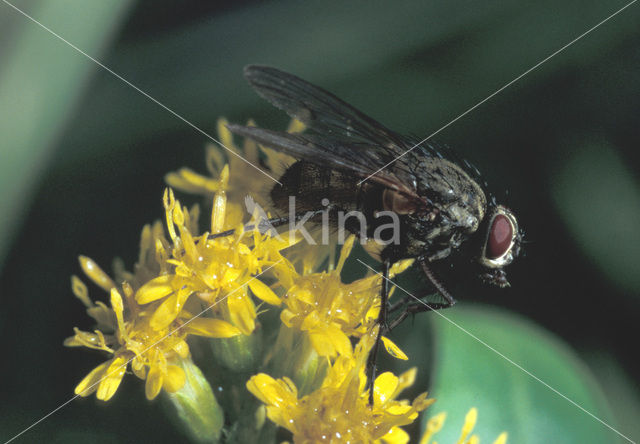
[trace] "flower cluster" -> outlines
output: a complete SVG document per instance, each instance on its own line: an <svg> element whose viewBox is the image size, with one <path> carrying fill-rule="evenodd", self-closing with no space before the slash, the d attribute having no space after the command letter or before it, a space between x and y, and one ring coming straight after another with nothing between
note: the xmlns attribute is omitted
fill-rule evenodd
<svg viewBox="0 0 640 444"><path fill-rule="evenodd" d="M373 405L369 405L369 395L366 387L365 362L374 340L373 335L364 335L352 356L340 355L331 365L321 385L309 394L301 397L293 381L288 376L277 380L263 373L253 376L247 383L247 389L265 404L269 419L292 432L295 442L313 443L318 442L368 442L407 443L410 436L399 427L412 423L417 417L419 412L425 409L436 400L428 399L426 393L419 395L412 403L396 399L399 393L414 382L416 373L415 367L398 377L389 372L384 373L377 377L373 385Z"/></svg>
<svg viewBox="0 0 640 444"><path fill-rule="evenodd" d="M343 283L340 276L344 265L352 250L355 238L351 235L342 247L337 266L332 270L306 274L300 274L293 269L286 269L290 274L280 273L278 279L287 290L283 298L285 307L279 315L284 326L295 329L308 335L312 346L318 355L332 358L338 356L350 357L352 353L351 338L359 338L368 333L374 328L380 308L379 288L382 283L380 275L372 275L348 284ZM412 260L405 260L394 265L388 274L392 277L405 270L412 264ZM405 357L401 351L385 338L384 343L393 354Z"/></svg>
<svg viewBox="0 0 640 444"><path fill-rule="evenodd" d="M87 286L77 277L72 277L72 288L98 326L92 333L77 329L64 345L102 350L110 358L87 375L75 388L76 395L86 396L97 391L97 399L109 400L116 392L128 365L137 377L146 380L145 393L152 400L164 389L185 425L199 441L217 441L223 436L227 442L276 442L275 427L266 427L266 418L289 433L295 443L348 442L403 444L411 437L402 427L410 424L435 401L423 393L410 400L398 398L401 392L413 384L418 370L414 368L398 376L390 372L381 373L374 381L368 381L367 360L376 340L382 278L376 273L346 284L342 278L344 266L352 252L355 236L346 240L334 265L335 247L311 248L296 243L295 236L261 233L256 227L259 214L243 220L241 203L249 196L266 208L268 200L258 192L265 188L264 177L237 156L230 156L226 162L220 151L208 146L206 160L209 177L184 168L167 176L170 187L205 197L212 207L207 231L198 231L199 207L184 208L168 188L164 194L165 224L158 222L143 228L138 261L130 273L118 261L113 279L92 260L81 256L80 265L88 279L110 294L110 306L90 300ZM262 165L270 174L279 175L293 159L247 140L240 151L221 119L219 127L220 140L255 165ZM421 442L427 444L444 423L443 414L428 420ZM471 410L459 443L478 443L477 437L470 434L476 419ZM409 359L389 338L381 338L386 350L397 359ZM207 378L232 395L217 402ZM413 262L407 259L391 266L390 278L405 271ZM211 347L201 360L192 361L192 350L209 343ZM252 355L241 365L234 365L244 355ZM289 131L304 130L295 121ZM501 435L495 444L504 444L507 435ZM263 346L247 348L251 341ZM247 416L247 407L256 414Z"/></svg>
<svg viewBox="0 0 640 444"><path fill-rule="evenodd" d="M213 201L210 231L197 236L197 207L189 211L177 202L171 190L165 192L164 201L168 239L164 237L161 225L145 226L142 234L140 260L133 273L119 272L118 285L93 261L85 256L80 258L81 267L89 279L110 294L111 308L100 302L94 304L88 296L88 288L75 275L72 280L73 293L84 303L90 316L96 320L98 328L92 333L75 329L75 335L64 342L68 346L82 346L105 351L114 357L97 367L77 385L76 394L86 396L96 391L98 399L107 400L115 393L129 363L136 376L146 380L146 395L150 400L157 396L161 388L173 393L184 385L185 377L178 361L190 357L186 339L190 335L218 338L227 338L243 334L250 335L255 328L256 310L254 301L249 295L249 289L257 297L270 304L279 305L281 301L270 288L255 277L284 259L279 251L289 246L283 239L272 238L256 231L245 233L240 219L230 220L227 213L240 214L233 210L229 211L224 192L228 182L228 168L224 168ZM235 221L238 227L231 235L212 238L211 233L218 233L229 227Z"/></svg>

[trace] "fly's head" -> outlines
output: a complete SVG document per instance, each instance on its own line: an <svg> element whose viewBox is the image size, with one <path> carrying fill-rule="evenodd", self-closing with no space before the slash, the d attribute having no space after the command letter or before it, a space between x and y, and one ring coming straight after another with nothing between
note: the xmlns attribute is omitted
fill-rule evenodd
<svg viewBox="0 0 640 444"><path fill-rule="evenodd" d="M523 232L518 226L517 220L512 211L502 205L496 205L489 209L484 221L477 233L481 240L479 255L477 261L482 270L479 277L484 281L502 287L510 286L503 267L508 265L519 255Z"/></svg>

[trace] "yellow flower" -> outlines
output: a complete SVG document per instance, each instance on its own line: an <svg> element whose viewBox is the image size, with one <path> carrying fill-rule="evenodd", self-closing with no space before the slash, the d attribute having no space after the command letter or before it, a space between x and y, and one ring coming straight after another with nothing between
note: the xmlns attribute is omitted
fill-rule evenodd
<svg viewBox="0 0 640 444"><path fill-rule="evenodd" d="M377 274L357 280L348 284L343 283L340 276L345 262L353 247L355 237L351 236L343 245L336 269L326 272L312 273L300 275L291 268L276 272L279 282L288 289L283 297L285 307L281 313L282 323L287 327L301 331L308 335L312 346L320 356L333 357L340 355L350 356L352 352L350 337L360 338L374 327L380 307L379 292L381 277ZM405 260L394 265L390 272L390 278L411 266L412 260ZM389 340L385 338L385 346L395 355L406 358Z"/></svg>
<svg viewBox="0 0 640 444"><path fill-rule="evenodd" d="M165 238L158 224L143 228L139 262L132 273L121 270L117 271L119 286L91 259L81 256L80 263L85 275L111 295L111 308L100 302L92 303L87 288L77 276L72 278L72 291L87 307L88 314L97 321L97 329L93 332L85 332L75 329L75 335L64 342L68 346L83 346L108 352L113 358L96 368L77 385L75 393L85 397L96 391L98 399L107 400L116 392L129 362L135 375L146 380L146 397L154 399L162 388L172 393L184 386L185 376L180 360L191 359L186 339L190 335L224 338L251 333L255 326L256 308L247 290L269 304L280 305L280 300L268 286L251 276L276 263L283 262L287 266L279 252L289 243L256 232L245 233L240 222L233 235L210 239L208 232L196 237L197 210L190 212L178 203L169 189L164 197L168 233L171 241ZM227 168L223 168L217 191L213 199L211 234L228 228L225 190L229 177ZM199 315L208 310L207 317ZM194 293L199 298L189 298Z"/></svg>
<svg viewBox="0 0 640 444"><path fill-rule="evenodd" d="M477 421L477 409L472 407L467 414L462 428L461 435L456 444L479 444L480 441L477 435L474 434L470 435ZM429 419L426 426L425 431L420 440L420 444L430 444L433 436L442 429L446 418L446 413L443 412L436 415ZM506 444L507 440L507 433L503 431L493 443L494 444ZM435 441L433 444L437 444Z"/></svg>
<svg viewBox="0 0 640 444"><path fill-rule="evenodd" d="M96 392L98 399L108 401L115 393L130 362L134 374L142 379L146 379L146 396L150 399L155 398L162 388L173 393L184 385L185 375L179 364L181 359L189 359L189 348L185 340L188 334L211 336L216 327L214 319L197 318L181 328L182 323L191 317L186 312L168 328L161 331L155 330L149 326L150 312L136 303L132 287L125 283L120 290L111 285L111 308L99 302L94 304L89 298L87 287L75 275L72 279L72 287L75 294L87 307L89 315L95 319L100 329L90 332L85 332L75 328L75 335L65 340L65 346L81 346L104 351L112 355L111 359L92 370L76 387L75 393L84 397ZM84 256L80 258L85 270L90 269L89 279L105 288L113 283L111 279L92 261Z"/></svg>
<svg viewBox="0 0 640 444"><path fill-rule="evenodd" d="M287 236L272 238L268 233L260 234L257 230L245 232L239 219L233 234L210 239L210 233L218 233L230 228L226 218L227 205L225 191L228 180L228 167L221 172L220 189L214 196L210 231L196 236L190 227L188 210L181 207L170 189L165 192L164 200L167 227L171 240L169 244L157 243L156 252L172 266L164 273L144 284L136 293L136 301L140 304L161 301L150 322L153 328L162 329L175 320L191 296L195 295L211 309L212 314L226 323L225 338L240 334L250 335L255 328L256 308L248 289L258 298L271 305L280 305L280 299L269 287L250 276L262 273L264 269L284 260L279 251L290 246Z"/></svg>
<svg viewBox="0 0 640 444"><path fill-rule="evenodd" d="M286 377L277 380L263 373L253 376L247 383L248 390L265 404L268 418L278 425L291 431L295 443L340 442L405 444L410 438L400 427L414 421L419 413L434 402L423 393L415 398L413 402L396 399L402 390L412 385L415 379L416 369L411 369L398 377L389 372L384 373L377 377L374 384L373 405L369 405L369 395L366 389L365 361L373 343L374 335L366 335L361 340L352 356L339 356L330 368L321 386L310 394L300 397L293 381Z"/></svg>

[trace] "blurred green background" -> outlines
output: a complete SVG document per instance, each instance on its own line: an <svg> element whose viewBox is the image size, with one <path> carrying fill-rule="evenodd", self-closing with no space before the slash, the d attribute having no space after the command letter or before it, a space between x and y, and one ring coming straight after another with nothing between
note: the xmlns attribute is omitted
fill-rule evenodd
<svg viewBox="0 0 640 444"><path fill-rule="evenodd" d="M637 344L640 295L640 196L638 142L640 135L640 6L635 4L439 134L436 139L449 145L480 168L498 198L516 211L526 234L525 256L508 269L512 287L505 290L484 287L471 276L454 274L448 279L461 303L442 313L634 441L640 439ZM15 5L211 135L219 116L242 122L251 116L266 127L283 127L288 118L259 99L242 80L242 66L251 63L271 64L325 87L399 132L427 136L627 3L618 1L436 1L392 2L284 1L254 2L24 0ZM164 173L184 165L203 171L204 136L0 1L0 332L3 353L0 368L0 439L7 440L67 400L79 380L103 359L100 355L62 347L73 326L92 329L81 304L70 294L69 275L79 272L76 256L85 253L107 268L116 255L129 266L136 260L139 229L160 216ZM502 430L510 431L510 443L626 443L621 437L436 314L422 315L402 325L392 336L422 369L418 390L429 389L439 400L428 412L449 411L449 418L439 442L455 441L467 409L479 407L478 433L488 443ZM75 400L19 438L16 442L168 442L183 439L162 414L160 403L147 403L140 380L127 376L115 399L104 405L93 398Z"/></svg>

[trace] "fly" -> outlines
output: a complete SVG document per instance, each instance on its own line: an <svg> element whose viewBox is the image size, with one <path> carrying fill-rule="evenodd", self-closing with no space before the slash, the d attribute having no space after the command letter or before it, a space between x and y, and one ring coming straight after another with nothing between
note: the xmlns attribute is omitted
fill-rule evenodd
<svg viewBox="0 0 640 444"><path fill-rule="evenodd" d="M399 230L397 241L367 250L382 263L381 308L378 321L380 328L376 344L370 356L371 381L375 380L375 360L382 330L393 328L411 313L446 308L456 303L454 298L431 270L431 263L448 259L455 252L462 252L478 269L478 276L486 282L502 287L509 286L504 269L518 255L523 234L512 211L496 202L495 198L488 194L477 170L465 161L461 161L447 148L395 133L332 94L293 75L271 67L251 65L244 69L245 77L258 94L289 115L305 124L308 130L299 135L240 125L227 125L232 132L299 159L287 169L271 192L271 198L276 209L287 213L290 198L294 197L301 210L305 212L327 210L333 215L329 220L335 224L339 212L359 211L364 217L365 227L358 223L345 224L346 229L362 238L371 238L383 222L377 217L381 212L394 213ZM390 306L388 302L389 287L387 278L391 264L405 258L414 258L427 278L442 297L443 302L427 304L405 300ZM400 314L389 324L388 314L401 309ZM291 216L278 219L279 223L291 222Z"/></svg>

